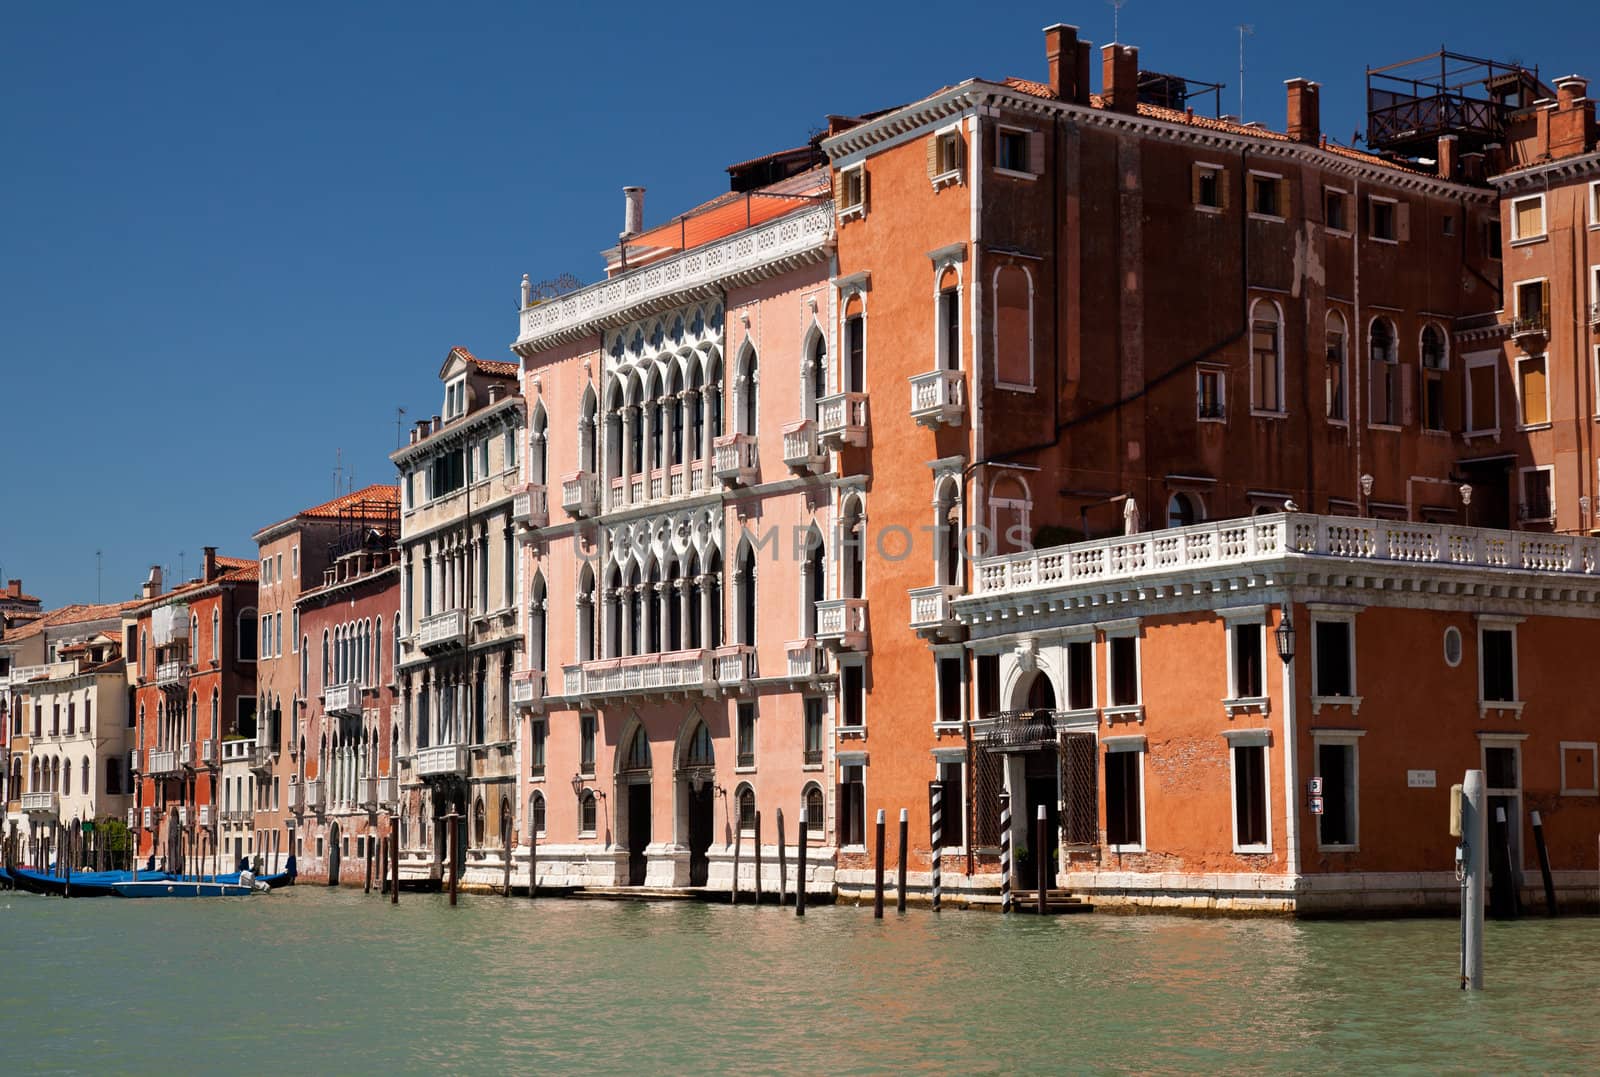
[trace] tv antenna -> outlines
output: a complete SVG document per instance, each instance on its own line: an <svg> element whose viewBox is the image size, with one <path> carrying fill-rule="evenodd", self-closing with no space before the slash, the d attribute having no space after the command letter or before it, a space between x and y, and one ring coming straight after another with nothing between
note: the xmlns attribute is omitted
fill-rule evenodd
<svg viewBox="0 0 1600 1077"><path fill-rule="evenodd" d="M340 486L341 476L343 472L342 459L342 449L336 448L336 465L333 471L333 492L336 498L340 495Z"/></svg>
<svg viewBox="0 0 1600 1077"><path fill-rule="evenodd" d="M1113 42L1120 43L1119 18L1121 9L1129 0L1106 0L1113 9Z"/></svg>
<svg viewBox="0 0 1600 1077"><path fill-rule="evenodd" d="M405 441L404 428L404 417L406 414L406 409L401 406L396 408L397 447L403 446Z"/></svg>
<svg viewBox="0 0 1600 1077"><path fill-rule="evenodd" d="M1237 28L1239 35L1239 122L1243 123L1245 119L1245 38L1254 33L1253 24L1239 24Z"/></svg>
<svg viewBox="0 0 1600 1077"><path fill-rule="evenodd" d="M96 593L97 605L103 601L102 594L102 562L103 550L97 549L95 553L96 559L97 588Z"/></svg>

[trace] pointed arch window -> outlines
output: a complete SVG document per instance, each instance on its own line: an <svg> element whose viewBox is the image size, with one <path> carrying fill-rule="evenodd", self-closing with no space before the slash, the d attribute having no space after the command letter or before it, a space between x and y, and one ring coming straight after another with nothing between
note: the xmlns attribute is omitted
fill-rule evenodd
<svg viewBox="0 0 1600 1077"><path fill-rule="evenodd" d="M841 546L841 598L862 598L864 594L864 550L866 539L862 506L859 496L848 497L842 506L839 530L839 542Z"/></svg>
<svg viewBox="0 0 1600 1077"><path fill-rule="evenodd" d="M1422 374L1422 398L1423 428L1428 431L1441 432L1448 429L1445 374L1448 368L1448 348L1446 336L1437 325L1429 323L1421 330L1420 351Z"/></svg>
<svg viewBox="0 0 1600 1077"><path fill-rule="evenodd" d="M1347 394L1348 372L1348 336L1346 323L1342 314L1336 311L1328 313L1326 320L1325 343L1325 416L1331 422L1346 422L1348 415Z"/></svg>
<svg viewBox="0 0 1600 1077"><path fill-rule="evenodd" d="M579 426L579 457L581 469L592 475L598 474L597 445L597 403L592 387L585 389Z"/></svg>
<svg viewBox="0 0 1600 1077"><path fill-rule="evenodd" d="M747 783L741 785L736 794L738 809L738 824L741 832L753 832L755 828L756 803L753 788Z"/></svg>
<svg viewBox="0 0 1600 1077"><path fill-rule="evenodd" d="M1369 329L1370 382L1369 423L1375 426L1395 426L1400 424L1400 374L1397 338L1394 325L1388 319L1380 317L1373 320Z"/></svg>
<svg viewBox="0 0 1600 1077"><path fill-rule="evenodd" d="M548 449L547 445L548 415L541 401L535 408L532 420L529 425L529 447L528 476L531 483L542 485L547 482Z"/></svg>
<svg viewBox="0 0 1600 1077"><path fill-rule="evenodd" d="M541 792L536 791L530 796L529 809L529 826L533 833L540 837L544 837L546 828L546 815L545 798Z"/></svg>
<svg viewBox="0 0 1600 1077"><path fill-rule="evenodd" d="M1281 415L1285 412L1283 384L1282 316L1276 304L1269 300L1257 300L1251 309L1251 401L1254 412L1270 415Z"/></svg>
<svg viewBox="0 0 1600 1077"><path fill-rule="evenodd" d="M536 573L531 590L528 637L529 643L530 668L542 671L547 669L546 598L547 600L545 580L542 571Z"/></svg>
<svg viewBox="0 0 1600 1077"><path fill-rule="evenodd" d="M807 353L806 369L807 377L804 387L806 394L806 416L815 421L819 420L818 411L819 402L827 395L828 375L828 358L826 337L820 332L814 330Z"/></svg>
<svg viewBox="0 0 1600 1077"><path fill-rule="evenodd" d="M624 757L623 769L629 771L649 771L651 767L651 756L648 739L644 727L641 725L636 727L629 740Z"/></svg>
<svg viewBox="0 0 1600 1077"><path fill-rule="evenodd" d="M757 642L757 566L754 550L746 543L741 550L736 579L740 614L739 625L739 643L749 646L755 646Z"/></svg>
<svg viewBox="0 0 1600 1077"><path fill-rule="evenodd" d="M754 435L758 433L759 408L758 403L758 359L756 351L747 345L741 354L735 384L735 398L737 429L739 433Z"/></svg>

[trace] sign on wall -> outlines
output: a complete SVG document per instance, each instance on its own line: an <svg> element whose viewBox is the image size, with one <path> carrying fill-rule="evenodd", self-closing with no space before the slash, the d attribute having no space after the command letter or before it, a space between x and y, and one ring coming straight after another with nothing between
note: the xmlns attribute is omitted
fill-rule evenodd
<svg viewBox="0 0 1600 1077"><path fill-rule="evenodd" d="M1409 788L1435 788L1437 784L1436 770L1428 769L1414 769L1407 772L1407 782Z"/></svg>

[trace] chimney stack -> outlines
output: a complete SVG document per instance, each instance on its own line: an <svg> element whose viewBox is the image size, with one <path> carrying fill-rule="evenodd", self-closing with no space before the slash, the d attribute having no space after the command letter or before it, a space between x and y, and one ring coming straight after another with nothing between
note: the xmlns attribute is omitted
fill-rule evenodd
<svg viewBox="0 0 1600 1077"><path fill-rule="evenodd" d="M1136 47L1113 43L1102 47L1102 95L1108 110L1132 114L1137 112L1138 86L1138 51Z"/></svg>
<svg viewBox="0 0 1600 1077"><path fill-rule="evenodd" d="M161 567L153 564L141 591L141 597L147 599L152 598L160 594L163 589L163 576Z"/></svg>
<svg viewBox="0 0 1600 1077"><path fill-rule="evenodd" d="M22 581L19 579L11 579L7 581L6 593L7 597L18 598L22 595Z"/></svg>
<svg viewBox="0 0 1600 1077"><path fill-rule="evenodd" d="M624 188L625 200L625 226L620 238L625 240L638 235L643 231L643 214L645 187L639 186L628 186Z"/></svg>
<svg viewBox="0 0 1600 1077"><path fill-rule="evenodd" d="M1295 78L1286 81L1287 93L1287 133L1290 138L1303 144L1316 145L1320 143L1321 136L1320 121L1320 85L1304 78Z"/></svg>
<svg viewBox="0 0 1600 1077"><path fill-rule="evenodd" d="M433 415L431 419L430 433L437 434L441 427L441 417L438 415Z"/></svg>
<svg viewBox="0 0 1600 1077"><path fill-rule="evenodd" d="M1458 178L1462 163L1459 155L1458 136L1454 134L1439 135L1436 157L1437 161L1437 174L1441 179L1454 180Z"/></svg>
<svg viewBox="0 0 1600 1077"><path fill-rule="evenodd" d="M1460 155L1460 177L1469 182L1482 182L1486 176L1486 164L1484 152L1468 152Z"/></svg>
<svg viewBox="0 0 1600 1077"><path fill-rule="evenodd" d="M202 581L209 582L217 575L217 565L216 561L217 547L205 546L203 550Z"/></svg>
<svg viewBox="0 0 1600 1077"><path fill-rule="evenodd" d="M1576 74L1556 79L1557 102L1549 121L1549 143L1551 157L1563 158L1587 153L1596 143L1597 134L1594 104L1586 97L1587 81Z"/></svg>
<svg viewBox="0 0 1600 1077"><path fill-rule="evenodd" d="M1048 81L1053 96L1058 100L1088 105L1089 83L1090 42L1078 40L1078 27L1064 24L1056 24L1045 28L1046 53L1049 74Z"/></svg>
<svg viewBox="0 0 1600 1077"><path fill-rule="evenodd" d="M491 405L499 401L504 394L505 387L497 382L490 382L487 393L488 398L487 402Z"/></svg>

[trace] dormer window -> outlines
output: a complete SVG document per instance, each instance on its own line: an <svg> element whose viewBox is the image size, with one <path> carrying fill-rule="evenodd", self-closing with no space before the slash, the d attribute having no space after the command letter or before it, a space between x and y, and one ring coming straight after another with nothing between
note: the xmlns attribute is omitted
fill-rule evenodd
<svg viewBox="0 0 1600 1077"><path fill-rule="evenodd" d="M466 379L463 377L447 383L444 416L445 420L453 420L466 412Z"/></svg>

